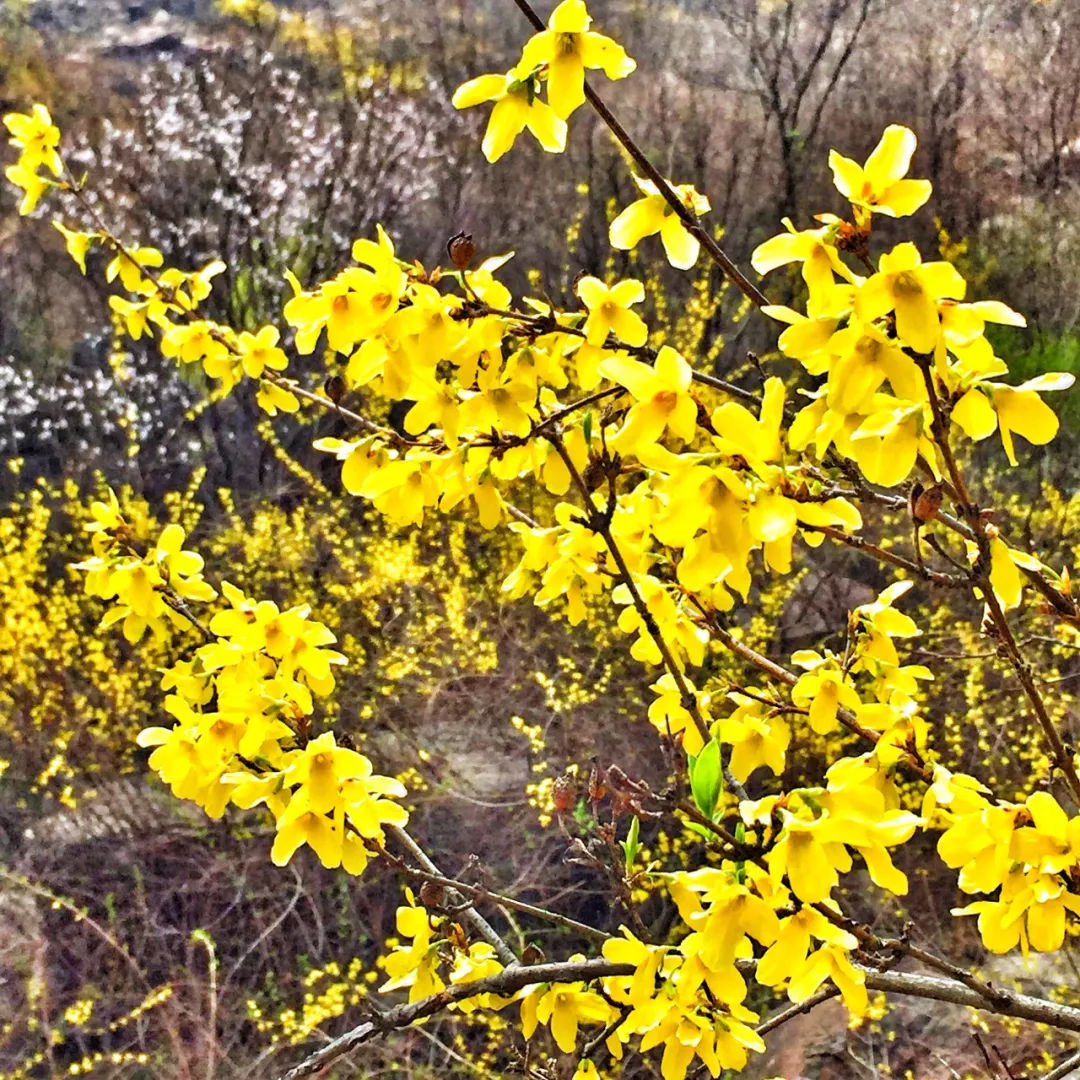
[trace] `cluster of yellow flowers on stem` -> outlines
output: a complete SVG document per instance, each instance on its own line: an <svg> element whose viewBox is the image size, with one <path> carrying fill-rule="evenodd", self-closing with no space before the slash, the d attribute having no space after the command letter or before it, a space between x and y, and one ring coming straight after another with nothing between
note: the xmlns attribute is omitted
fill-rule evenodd
<svg viewBox="0 0 1080 1080"><path fill-rule="evenodd" d="M757 248L751 262L762 274L795 263L806 287L804 307L764 306L785 327L778 345L812 380L797 411L776 375L757 394L715 377L669 346L651 349L640 281L579 278L576 310L512 294L497 276L509 254L476 261L470 237L454 238L451 270L403 261L383 230L352 245L353 264L322 284L296 280L283 312L289 338L270 325L248 334L196 317L220 263L192 273L163 268L159 252L125 247L98 221L88 234L60 227L81 267L92 245L107 249L114 313L129 335L155 334L165 356L200 366L227 389L251 378L268 413L309 403L337 414L350 433L314 444L341 461L342 485L403 527L420 523L428 511L470 506L485 529L508 521L523 550L503 589L582 621L592 606L610 601L633 658L660 671L648 719L684 750L690 798L678 807L712 853L700 869L678 869L663 879L683 921L675 944L643 942L629 932L602 944L603 957L633 974L527 985L516 995L455 996L458 1008L503 1008L518 999L526 1038L544 1024L564 1052L577 1050L581 1024L600 1026L612 1056L633 1036L642 1050L662 1046L665 1080L682 1080L695 1056L715 1076L763 1046L747 1006L746 972L801 1004L830 980L855 1016L867 1012L867 971L892 948L844 915L834 894L857 857L880 888L903 895L908 882L890 853L921 828L944 829L938 849L967 892L999 895L970 906L991 949L1060 947L1068 914L1080 912L1080 826L1047 791L1013 805L935 761L920 703L928 668L903 663L895 644L920 630L896 605L915 579L975 592L1008 655L1007 611L1018 606L1031 579L1068 607L1047 566L1011 545L970 503L950 440L954 428L977 441L999 430L1008 460L1016 462L1015 434L1042 445L1056 434L1057 420L1038 394L1071 385L1071 376L1048 375L1011 387L984 331L988 322L1023 326L1022 317L998 301L965 302L966 282L948 261L924 262L912 242L870 258L874 216L905 217L929 199L930 183L907 177L916 136L892 125L863 165L834 152L829 163L852 216L820 215L814 229L787 229ZM311 738L312 700L333 690L334 636L301 606L284 612L223 583L227 605L204 624L191 610L215 597L175 526L145 550L135 546L114 503L97 508L87 589L109 600L129 639L187 618L205 638L192 658L164 676L174 726L142 733L154 766L177 793L220 815L227 803L267 806L276 819L275 862L307 842L326 864L359 873L387 824L403 824L402 789L330 732ZM798 674L752 652L724 614L750 599L756 575L792 571L799 542L812 549L828 539L863 549L908 575L850 614L844 652L806 650L791 657ZM621 79L635 66L618 45L593 31L583 0L563 0L508 74L480 76L458 89L458 107L494 100L483 149L495 161L526 126L551 151L564 147L567 117L584 102L586 67ZM402 944L384 959L388 983L418 1001L507 970L491 941L470 942L410 900L397 914ZM700 250L693 219L709 205L695 190L635 177L643 196L612 222L612 244L626 249L657 232L673 265L692 266ZM822 785L749 797L740 785L783 771L794 722L825 735L843 725L868 749L830 764ZM915 558L863 541L859 501L883 502L918 469L932 489L912 488ZM925 566L917 526L933 523L947 494L971 566L949 559L957 574ZM30 166L57 164L51 125L40 112L5 118ZM710 681L709 656L723 647L761 668L766 685L731 689ZM320 349L334 373L321 392L284 373ZM903 807L894 775L900 770L928 785L922 817ZM369 410L405 402L399 428L372 421ZM1059 768L1075 779L1075 763L1044 721ZM738 799L721 798L726 774Z"/></svg>
<svg viewBox="0 0 1080 1080"><path fill-rule="evenodd" d="M136 642L147 629L164 636L171 624L197 630L203 640L189 659L178 662L163 672L164 707L175 723L142 730L138 745L154 748L148 762L177 797L197 802L212 817L220 817L229 803L246 809L263 803L276 820L272 860L283 866L304 843L310 845L324 865L359 874L383 841L385 824L404 825L409 815L394 799L406 794L398 780L374 774L370 759L337 741L333 732L311 736L315 698L328 696L334 689L333 667L346 661L334 648L335 634L311 617L307 604L281 610L274 601L256 601L228 582L220 584L227 605L204 620L205 606L219 595L202 577L203 559L184 547L184 530L177 524L166 525L154 545L142 545L123 516L114 492L107 502L94 503L90 530L94 556L77 566L86 573L86 591L113 602L102 625L121 622L128 641Z"/></svg>
<svg viewBox="0 0 1080 1080"><path fill-rule="evenodd" d="M547 152L562 152L566 145L568 117L586 101L585 69L601 69L609 79L624 79L636 69L636 63L615 41L590 29L591 20L583 0L562 0L552 12L546 28L532 37L524 47L518 64L504 75L488 74L470 80L457 89L452 102L459 110L490 101L494 103L482 143L483 153L493 163L509 150L520 133L527 128ZM610 242L617 249L631 250L645 237L659 233L670 265L688 270L697 260L701 245L675 213L653 181L635 174L633 178L643 197L624 209L610 225ZM699 217L710 210L710 201L690 184L671 186L686 209ZM548 102L539 97L543 85L547 90Z"/></svg>
<svg viewBox="0 0 1080 1080"><path fill-rule="evenodd" d="M36 103L29 114L12 113L4 117L4 123L11 135L10 142L19 152L18 160L5 170L5 175L12 184L24 192L18 212L24 215L32 211L44 193L54 182L46 173L55 178L61 177L62 163L58 150L61 135L45 105Z"/></svg>
<svg viewBox="0 0 1080 1080"><path fill-rule="evenodd" d="M517 64L504 75L490 74L470 80L457 90L452 101L457 108L466 108L489 101L494 103L483 143L484 154L491 163L503 156L526 126L546 151L559 152L565 148L568 117L585 102L585 69L602 69L610 79L623 79L634 71L637 63L613 40L590 29L591 20L583 0L562 0L552 12L547 28L527 41ZM547 89L547 102L540 97L542 87Z"/></svg>
<svg viewBox="0 0 1080 1080"><path fill-rule="evenodd" d="M999 890L998 899L976 901L952 913L977 915L981 937L991 951L1002 954L1019 946L1048 952L1060 949L1065 941L1067 914L1080 915L1080 818L1070 818L1050 791L1037 791L1021 805L994 799L988 789L962 774L954 776L940 766L926 797L926 810L938 810L947 826L938 843L938 853L948 866L960 869L959 884L963 892L989 894Z"/></svg>
<svg viewBox="0 0 1080 1080"><path fill-rule="evenodd" d="M602 1028L606 1050L620 1061L626 1044L636 1036L642 1052L663 1045L663 1075L670 1080L681 1080L696 1055L717 1076L722 1069L744 1067L748 1050L764 1050L764 1043L751 1026L758 1016L741 1004L747 988L734 963L735 955L750 955L734 938L705 963L705 936L692 931L678 948L647 946L623 926L621 935L603 943L602 958L634 972L600 979L595 990L582 981L530 983L511 995L484 993L458 1000L453 1006L467 1013L478 1008L501 1010L517 1002L524 1036L531 1039L541 1025L548 1027L556 1044L564 1053L576 1053L582 1027ZM459 925L444 916L433 915L406 890L407 904L397 908L396 927L402 940L379 962L389 976L380 990L407 989L409 1002L421 1001L450 987L463 986L505 970L488 942L467 943ZM763 928L757 928L762 940L775 941L778 923L770 908L762 907ZM702 905L689 903L685 917L692 927ZM569 963L586 959L576 954Z"/></svg>
<svg viewBox="0 0 1080 1080"><path fill-rule="evenodd" d="M995 380L1008 371L984 335L986 322L1023 326L1024 318L998 300L963 304L967 284L951 262L923 262L915 244L905 241L882 255L875 269L867 250L873 213L901 217L916 211L930 195L929 181L904 180L917 141L912 131L896 125L889 127L863 167L833 151L831 162L837 186L852 202L854 223L820 214L821 227L799 231L786 221L788 231L758 246L751 261L762 274L788 263L800 263L808 294L805 313L781 306L766 307L766 312L789 326L780 337L780 350L825 382L791 423L788 443L795 452L811 448L819 458L831 447L855 463L870 482L892 487L907 479L920 456L940 480L943 462L932 435L931 393L939 397L958 428L975 441L999 430L1009 462L1016 465L1014 433L1040 445L1051 440L1057 431L1057 418L1038 396L1040 391L1066 389L1073 382L1071 375L1046 374L1014 388ZM852 254L868 273L861 276L843 260Z"/></svg>

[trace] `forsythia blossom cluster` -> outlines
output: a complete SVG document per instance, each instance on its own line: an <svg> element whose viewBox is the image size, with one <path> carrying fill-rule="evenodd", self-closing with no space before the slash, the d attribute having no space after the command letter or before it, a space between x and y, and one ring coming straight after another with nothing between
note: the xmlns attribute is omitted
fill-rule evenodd
<svg viewBox="0 0 1080 1080"><path fill-rule="evenodd" d="M29 114L12 113L4 116L3 121L11 136L9 143L19 151L18 160L4 171L9 181L24 192L18 211L22 216L31 213L46 190L56 183L46 173L57 179L61 176L63 165L58 150L61 135L45 105L37 103Z"/></svg>
<svg viewBox="0 0 1080 1080"><path fill-rule="evenodd" d="M1016 464L1014 433L1040 445L1051 440L1057 431L1057 418L1038 396L1041 391L1065 389L1073 383L1072 375L1046 374L1014 388L996 380L1008 370L985 337L986 322L1023 326L1023 318L1000 301L963 302L967 284L951 262L924 262L914 243L903 242L882 255L875 269L865 252L873 214L901 217L915 212L930 195L929 181L904 180L917 142L912 131L892 125L862 167L834 152L831 161L838 190L852 201L855 225L824 214L819 228L799 231L788 221L787 231L757 247L751 262L762 274L786 264L799 263L807 290L806 313L778 305L766 310L789 327L780 336L780 349L823 382L790 425L789 444L795 451L812 450L820 458L831 448L856 463L869 481L892 487L907 479L920 455L940 478L943 463L932 434L931 389L942 395L958 428L977 441L999 429L1009 462ZM857 273L843 258L851 252L861 256L868 274Z"/></svg>
<svg viewBox="0 0 1080 1080"><path fill-rule="evenodd" d="M547 29L533 36L525 46L519 63L504 75L494 74L479 76L458 87L452 102L459 110L490 101L494 102L481 148L489 161L496 161L511 148L518 135L527 128L546 151L558 153L565 149L568 116L585 102L585 69L600 69L611 79L623 79L634 71L637 65L615 41L590 29L591 20L583 0L562 0L551 13ZM668 261L677 268L689 269L697 260L701 244L669 204L655 182L635 174L633 178L643 197L624 209L610 225L610 241L614 247L626 250L633 248L645 237L659 233ZM710 210L710 201L690 184L674 185L667 182L689 215L700 216ZM548 101L541 100L541 87L546 87Z"/></svg>
<svg viewBox="0 0 1080 1080"><path fill-rule="evenodd" d="M938 843L938 853L948 866L959 869L959 887L968 894L999 892L996 900L979 900L952 912L958 915L977 915L980 934L987 947L996 953L1005 953L1019 945L1023 950L1056 951L1064 945L1068 913L1080 914L1080 817L1069 817L1050 791L1032 793L1022 805L994 799L988 789L970 777L939 768L925 798L924 813L938 812L946 827Z"/></svg>
<svg viewBox="0 0 1080 1080"><path fill-rule="evenodd" d="M585 102L585 69L602 69L610 79L623 79L636 69L636 63L615 41L590 29L592 21L583 0L562 0L551 13L547 28L527 41L517 64L505 74L482 75L462 85L453 96L453 104L459 109L494 101L483 143L483 152L491 163L497 160L510 149L518 134L527 127L546 151L561 152L565 146L568 117ZM541 98L541 89L546 88L547 102Z"/></svg>
<svg viewBox="0 0 1080 1080"><path fill-rule="evenodd" d="M264 804L276 820L272 860L283 866L303 843L312 847L324 865L359 874L365 869L371 845L382 844L385 824L405 825L409 814L393 800L406 794L398 780L374 774L369 758L338 742L332 732L309 736L315 699L332 693L335 683L332 669L346 658L331 648L336 636L324 625L311 619L308 605L281 610L274 602L254 600L226 581L221 590L228 605L211 616L206 627L198 618L217 594L202 578L203 559L183 547L184 531L170 524L144 553L111 490L107 502L94 503L90 529L94 556L77 567L85 571L87 592L114 601L102 625L121 621L128 641L137 641L147 628L161 636L169 623L200 627L206 639L190 659L178 662L164 672L165 708L175 721L171 727L150 727L139 733L138 745L154 748L148 762L178 797L198 803L212 817L220 817L229 803L246 808Z"/></svg>

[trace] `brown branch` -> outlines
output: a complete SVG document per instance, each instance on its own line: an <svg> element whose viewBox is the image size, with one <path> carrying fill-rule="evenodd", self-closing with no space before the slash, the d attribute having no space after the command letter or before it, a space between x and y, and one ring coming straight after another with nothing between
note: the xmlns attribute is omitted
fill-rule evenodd
<svg viewBox="0 0 1080 1080"><path fill-rule="evenodd" d="M825 985L810 997L802 1002L791 1004L768 1017L757 1026L756 1030L759 1035L763 1036L790 1020L801 1014L807 1013L820 1004L839 995L841 991L834 985Z"/></svg>
<svg viewBox="0 0 1080 1080"><path fill-rule="evenodd" d="M866 971L866 985L869 989L961 1005L1048 1025L1062 1030L1080 1031L1080 1009L1003 988L995 988L995 1000L991 1001L977 991L954 980L907 972L888 972Z"/></svg>
<svg viewBox="0 0 1080 1080"><path fill-rule="evenodd" d="M626 585L634 608L661 655L664 666L672 677L679 692L683 706L690 715L702 739L707 743L711 736L696 696L690 689L682 669L661 634L655 618L645 602L613 534L608 513L597 510L588 487L565 447L559 430L544 433L563 461L584 503L589 525L604 541L617 567L622 583Z"/></svg>
<svg viewBox="0 0 1080 1080"><path fill-rule="evenodd" d="M1066 779L1074 801L1080 807L1080 781L1075 762L1051 717L1037 686L1030 666L1023 656L996 595L990 577L990 538L983 523L979 506L972 498L950 444L948 422L944 414L931 370L929 357L919 356L918 361L930 401L933 418L932 433L960 503L959 509L971 528L978 551L978 557L971 571L971 580L981 591L986 609L999 641L1030 704L1039 725L1049 745L1056 765Z"/></svg>
<svg viewBox="0 0 1080 1080"><path fill-rule="evenodd" d="M283 1075L279 1080L300 1080L315 1073L372 1039L433 1015L464 999L482 994L509 996L526 987L546 983L564 983L633 975L635 966L596 960L511 967L489 977L451 986L438 993L415 1002L402 1004L377 1015L335 1039ZM1080 1031L1080 1009L1001 988L992 1000L970 987L951 979L906 972L885 972L863 967L867 989L960 1005L1048 1025L1061 1030ZM745 973L754 970L753 961L743 961L737 966Z"/></svg>
<svg viewBox="0 0 1080 1080"><path fill-rule="evenodd" d="M1065 1058L1056 1066L1047 1073L1037 1080L1063 1080L1075 1070L1080 1069L1080 1049L1072 1053Z"/></svg>
<svg viewBox="0 0 1080 1080"><path fill-rule="evenodd" d="M817 532L881 561L906 570L915 576L932 584L947 588L971 589L971 583L969 578L936 571L898 554L867 541L863 537L846 533L832 526L804 524L800 522L800 529Z"/></svg>
<svg viewBox="0 0 1080 1080"><path fill-rule="evenodd" d="M1049 743L1055 763L1065 777L1075 802L1080 807L1080 780L1074 758L1066 746L1049 713L1036 684L1030 664L1024 659L1004 613L987 577L980 584L987 610L999 640L1030 704L1039 725Z"/></svg>
<svg viewBox="0 0 1080 1080"><path fill-rule="evenodd" d="M324 395L305 389L289 378L264 371L261 379L292 393L296 396L334 412L359 427L374 434L378 434L399 444L414 446L424 444L418 441L405 438L396 431L377 424L358 413L342 407L332 401Z"/></svg>
<svg viewBox="0 0 1080 1080"><path fill-rule="evenodd" d="M548 428L556 425L573 413L605 399L624 392L624 388L620 384L605 389L597 391L561 407L533 426L525 441L545 432Z"/></svg>
<svg viewBox="0 0 1080 1080"><path fill-rule="evenodd" d="M279 1080L300 1080L317 1072L371 1039L436 1014L453 1004L467 998L482 994L510 996L529 986L547 983L569 983L599 978L633 975L634 966L597 959L583 961L509 967L493 976L451 986L438 993L411 1003L402 1004L379 1014L332 1041L283 1075Z"/></svg>

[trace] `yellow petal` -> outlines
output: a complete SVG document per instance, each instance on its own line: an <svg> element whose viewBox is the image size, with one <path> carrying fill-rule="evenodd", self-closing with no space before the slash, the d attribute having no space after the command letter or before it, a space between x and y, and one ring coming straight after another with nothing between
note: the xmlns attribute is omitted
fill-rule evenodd
<svg viewBox="0 0 1080 1080"><path fill-rule="evenodd" d="M617 337L628 345L635 347L644 345L648 337L648 326L635 312L620 308L613 316L611 322L612 329Z"/></svg>
<svg viewBox="0 0 1080 1080"><path fill-rule="evenodd" d="M919 269L918 276L923 287L935 300L945 298L961 300L966 292L966 281L954 265L948 261L939 260L923 264Z"/></svg>
<svg viewBox="0 0 1080 1080"><path fill-rule="evenodd" d="M558 54L550 60L548 70L548 100L557 115L565 119L585 102L584 85L584 67L580 56L574 52L563 54Z"/></svg>
<svg viewBox="0 0 1080 1080"><path fill-rule="evenodd" d="M558 42L558 35L550 30L546 30L532 36L524 45L519 63L512 69L511 75L523 80L538 68L547 63L555 54Z"/></svg>
<svg viewBox="0 0 1080 1080"><path fill-rule="evenodd" d="M562 0L552 12L549 18L548 25L551 30L563 33L582 33L588 30L591 22L584 0Z"/></svg>
<svg viewBox="0 0 1080 1080"><path fill-rule="evenodd" d="M951 417L969 438L978 441L987 437L996 430L998 423L997 416L985 394L974 386L964 394L952 409Z"/></svg>
<svg viewBox="0 0 1080 1080"><path fill-rule="evenodd" d="M596 277L589 275L579 279L575 288L576 293L590 311L597 309L608 299L609 291L606 285Z"/></svg>
<svg viewBox="0 0 1080 1080"><path fill-rule="evenodd" d="M758 246L751 255L751 264L755 271L763 275L781 266L805 257L805 244L802 237L792 233L784 232L770 238Z"/></svg>
<svg viewBox="0 0 1080 1080"><path fill-rule="evenodd" d="M888 277L885 273L878 273L871 276L856 292L854 304L857 317L861 322L869 324L893 309L894 301Z"/></svg>
<svg viewBox="0 0 1080 1080"><path fill-rule="evenodd" d="M664 389L683 391L688 390L692 377L692 369L688 363L677 350L669 346L662 346L657 356L655 369L657 379L662 385Z"/></svg>
<svg viewBox="0 0 1080 1080"><path fill-rule="evenodd" d="M571 1053L575 1050L578 1025L577 1016L572 1005L556 1005L553 1011L550 1022L550 1030L558 1047L565 1053Z"/></svg>
<svg viewBox="0 0 1080 1080"><path fill-rule="evenodd" d="M932 183L928 180L901 180L887 188L880 198L876 209L887 216L898 217L908 216L914 213L928 201L932 193Z"/></svg>
<svg viewBox="0 0 1080 1080"><path fill-rule="evenodd" d="M859 848L867 867L871 879L876 885L897 895L906 895L908 891L908 880L905 874L895 866L885 848L874 845Z"/></svg>
<svg viewBox="0 0 1080 1080"><path fill-rule="evenodd" d="M645 289L641 281L634 279L625 279L615 284L610 291L611 297L614 302L625 307L641 302L645 296Z"/></svg>
<svg viewBox="0 0 1080 1080"><path fill-rule="evenodd" d="M1000 389L994 391L994 404L1002 429L1018 433L1034 445L1043 445L1051 441L1057 434L1059 423L1054 411L1033 392L1019 392L1009 389Z"/></svg>
<svg viewBox="0 0 1080 1080"><path fill-rule="evenodd" d="M1053 902L1042 904L1035 904L1028 910L1027 928L1031 946L1038 951L1047 952L1055 952L1063 946L1065 931L1065 907L1062 903Z"/></svg>
<svg viewBox="0 0 1080 1080"><path fill-rule="evenodd" d="M599 371L604 377L625 387L639 401L646 400L652 395L655 376L653 369L641 362L623 355L607 357L599 366Z"/></svg>
<svg viewBox="0 0 1080 1080"><path fill-rule="evenodd" d="M493 163L498 160L510 149L527 122L529 110L525 100L517 94L511 94L495 103L491 113L482 143L482 150L488 161Z"/></svg>
<svg viewBox="0 0 1080 1080"><path fill-rule="evenodd" d="M623 47L609 37L595 32L584 33L581 46L582 59L586 67L593 69L597 68L602 69L607 77L614 80L625 78L636 69L636 61L628 55Z"/></svg>
<svg viewBox="0 0 1080 1080"><path fill-rule="evenodd" d="M609 229L609 240L612 246L621 250L631 250L645 237L660 231L664 221L666 204L661 195L653 195L639 199L627 206L612 222Z"/></svg>
<svg viewBox="0 0 1080 1080"><path fill-rule="evenodd" d="M917 288L913 286L894 289L897 334L903 343L918 353L932 353L940 332L940 323L935 302L920 284Z"/></svg>
<svg viewBox="0 0 1080 1080"><path fill-rule="evenodd" d="M1027 325L1025 317L1000 301L989 300L985 301L977 301L968 306L974 310L986 321L1019 327L1023 327Z"/></svg>
<svg viewBox="0 0 1080 1080"><path fill-rule="evenodd" d="M835 150L831 150L829 158L829 163L837 190L848 199L858 198L864 183L864 171L856 162L840 154Z"/></svg>
<svg viewBox="0 0 1080 1080"><path fill-rule="evenodd" d="M567 122L559 117L551 107L542 101L534 100L526 115L526 123L530 131L537 139L544 150L550 153L561 153L565 148L567 133Z"/></svg>
<svg viewBox="0 0 1080 1080"><path fill-rule="evenodd" d="M492 74L485 74L467 81L456 89L451 102L458 109L468 108L490 100L495 100L501 97L506 92L508 81L506 75Z"/></svg>
<svg viewBox="0 0 1080 1080"><path fill-rule="evenodd" d="M889 125L883 134L878 144L868 157L865 166L865 173L876 191L881 191L897 181L907 173L917 142L914 132L902 125Z"/></svg>
<svg viewBox="0 0 1080 1080"><path fill-rule="evenodd" d="M687 229L680 219L673 213L665 217L660 230L661 239L670 265L678 269L691 269L697 261L700 248L699 242Z"/></svg>
<svg viewBox="0 0 1080 1080"><path fill-rule="evenodd" d="M797 833L789 836L787 848L787 871L792 890L798 898L808 903L815 903L827 899L836 880L836 874L829 862L822 847L810 835Z"/></svg>
<svg viewBox="0 0 1080 1080"><path fill-rule="evenodd" d="M1006 611L1018 607L1022 599L1023 577L1010 555L1007 545L998 538L994 538L990 544L991 556L990 583L996 596Z"/></svg>

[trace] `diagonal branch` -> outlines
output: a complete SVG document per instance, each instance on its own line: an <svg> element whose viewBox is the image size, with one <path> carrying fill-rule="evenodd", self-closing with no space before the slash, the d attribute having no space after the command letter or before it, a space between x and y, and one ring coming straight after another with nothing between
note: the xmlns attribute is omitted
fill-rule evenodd
<svg viewBox="0 0 1080 1080"><path fill-rule="evenodd" d="M971 579L982 593L988 616L1000 644L1013 669L1050 748L1055 764L1065 778L1075 803L1080 807L1080 779L1074 757L1066 745L1049 712L1034 679L1031 668L1023 656L990 579L991 556L989 535L982 519L981 508L972 497L950 443L950 424L940 400L928 357L919 357L918 361L929 398L932 414L932 435L958 497L960 514L968 522L978 549L978 558L971 571Z"/></svg>
<svg viewBox="0 0 1080 1080"><path fill-rule="evenodd" d="M507 968L493 976L450 986L434 995L381 1012L338 1037L285 1073L279 1080L301 1080L316 1073L366 1042L434 1015L464 999L484 994L510 996L527 987L545 983L573 983L601 978L634 975L635 966L595 959ZM1047 1025L1060 1030L1080 1032L1080 1009L998 987L992 999L957 980L908 972L883 971L862 967L867 989L959 1005ZM765 1030L771 1030L795 1013L785 1010L764 1022ZM739 970L750 974L755 968L754 961L739 961ZM823 993L803 1005L808 1008L826 999Z"/></svg>
<svg viewBox="0 0 1080 1080"><path fill-rule="evenodd" d="M660 631L655 618L645 601L612 531L608 514L597 510L587 484L564 446L560 431L545 432L545 437L552 443L567 469L583 501L585 510L589 517L588 525L603 539L615 563L622 581L627 587L634 608L660 653L664 666L674 681L684 707L691 716L696 727L704 742L709 742L711 736L696 695L690 688L682 669Z"/></svg>
<svg viewBox="0 0 1080 1080"><path fill-rule="evenodd" d="M279 1080L298 1080L316 1073L362 1044L396 1029L400 1029L433 1015L464 999L482 994L509 996L529 986L545 983L569 983L607 977L632 975L635 970L633 965L600 959L513 967L489 977L451 986L429 997L397 1006L375 1016L335 1039L283 1075Z"/></svg>
<svg viewBox="0 0 1080 1080"><path fill-rule="evenodd" d="M469 923L479 936L494 948L499 959L505 965L516 966L518 962L516 956L509 946L480 913L472 906L462 907L461 914L462 920ZM441 879L443 875L437 866L418 843L403 829L394 825L386 825L385 830L399 846L405 849L430 876ZM455 882L453 888L460 888Z"/></svg>

